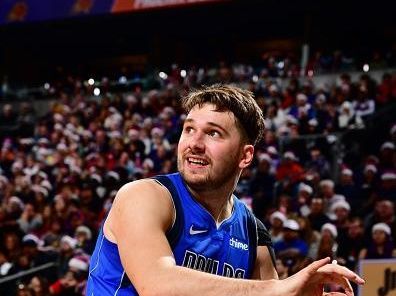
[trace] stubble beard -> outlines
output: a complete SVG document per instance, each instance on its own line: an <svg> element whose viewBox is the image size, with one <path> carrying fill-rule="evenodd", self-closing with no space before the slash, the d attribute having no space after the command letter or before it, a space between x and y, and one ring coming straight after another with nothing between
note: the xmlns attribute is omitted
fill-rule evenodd
<svg viewBox="0 0 396 296"><path fill-rule="evenodd" d="M198 173L194 173L186 171L183 161L185 160L181 157L178 157L178 170L187 186L195 191L210 191L215 190L222 187L230 182L230 180L234 180L238 170L238 163L236 158L237 157L233 155L228 162L224 164L221 170L214 171L208 168L204 170L204 172Z"/></svg>

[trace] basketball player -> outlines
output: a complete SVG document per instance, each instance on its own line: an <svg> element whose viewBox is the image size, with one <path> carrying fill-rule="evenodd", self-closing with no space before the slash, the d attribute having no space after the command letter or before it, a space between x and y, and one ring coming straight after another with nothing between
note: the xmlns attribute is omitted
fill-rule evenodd
<svg viewBox="0 0 396 296"><path fill-rule="evenodd" d="M278 280L274 267L271 243L263 226L244 205L232 194L243 169L250 165L254 156L254 146L264 132L264 117L250 92L231 86L215 85L189 94L182 103L188 113L178 145L178 173L128 183L119 190L101 231L91 261L86 295L206 295L271 295L323 295L323 283L331 281L342 286L346 292L333 295L353 295L349 280L362 284L363 280L355 274L343 267L329 263L329 258L315 262L295 275L284 280Z"/></svg>

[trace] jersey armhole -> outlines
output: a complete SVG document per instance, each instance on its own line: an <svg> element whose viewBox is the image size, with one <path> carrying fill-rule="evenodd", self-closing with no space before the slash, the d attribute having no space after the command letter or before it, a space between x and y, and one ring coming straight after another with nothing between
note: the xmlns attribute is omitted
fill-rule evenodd
<svg viewBox="0 0 396 296"><path fill-rule="evenodd" d="M170 229L166 232L166 236L171 247L173 249L176 245L180 237L183 227L184 222L183 215L183 211L179 194L175 186L168 176L164 175L159 175L152 178L161 185L167 188L170 194L170 197L174 206L174 220Z"/></svg>
<svg viewBox="0 0 396 296"><path fill-rule="evenodd" d="M247 221L249 240L249 246L253 246L250 248L249 257L249 264L250 268L248 278L251 278L255 265L255 264L257 257L258 237L257 224L256 220L253 214L250 210L246 208L247 216L248 221Z"/></svg>
<svg viewBox="0 0 396 296"><path fill-rule="evenodd" d="M257 228L258 242L258 246L266 246L268 249L269 253L271 257L271 260L275 268L276 266L276 258L271 237L267 229L263 223L256 217L255 217Z"/></svg>
<svg viewBox="0 0 396 296"><path fill-rule="evenodd" d="M172 223L168 230L167 228L167 234L173 228L176 222L176 217L177 213L176 212L176 208L174 200L172 196L172 194L168 188L157 179L155 178L152 179L158 184L163 187L167 190L169 199L170 199L173 206L172 221Z"/></svg>

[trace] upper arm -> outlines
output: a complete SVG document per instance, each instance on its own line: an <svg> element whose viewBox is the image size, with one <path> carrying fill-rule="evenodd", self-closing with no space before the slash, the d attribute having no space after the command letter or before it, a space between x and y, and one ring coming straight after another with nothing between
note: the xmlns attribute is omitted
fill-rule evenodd
<svg viewBox="0 0 396 296"><path fill-rule="evenodd" d="M278 275L277 273L270 254L268 246L258 246L257 251L257 256L254 269L252 278L254 279L263 280L274 279L278 279Z"/></svg>
<svg viewBox="0 0 396 296"><path fill-rule="evenodd" d="M170 193L162 186L153 181L143 180L124 185L118 192L112 208L106 221L108 230L114 238L118 248L122 264L128 276L140 294L155 281L155 277L161 275L160 271L176 264L170 246L166 237L166 232L171 226L173 206L170 198L166 196Z"/></svg>
<svg viewBox="0 0 396 296"><path fill-rule="evenodd" d="M275 255L271 238L269 233L264 224L260 220L256 218L257 227L258 235L258 240L257 255L254 269L253 274L253 279L267 280L268 279L278 279L278 275L275 268Z"/></svg>

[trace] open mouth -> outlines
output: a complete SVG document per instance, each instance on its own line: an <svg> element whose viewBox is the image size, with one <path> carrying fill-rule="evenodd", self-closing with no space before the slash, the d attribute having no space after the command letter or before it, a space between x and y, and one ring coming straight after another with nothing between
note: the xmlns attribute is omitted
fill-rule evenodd
<svg viewBox="0 0 396 296"><path fill-rule="evenodd" d="M189 164L196 166L205 166L209 164L209 162L203 159L191 157L188 157L187 160Z"/></svg>

